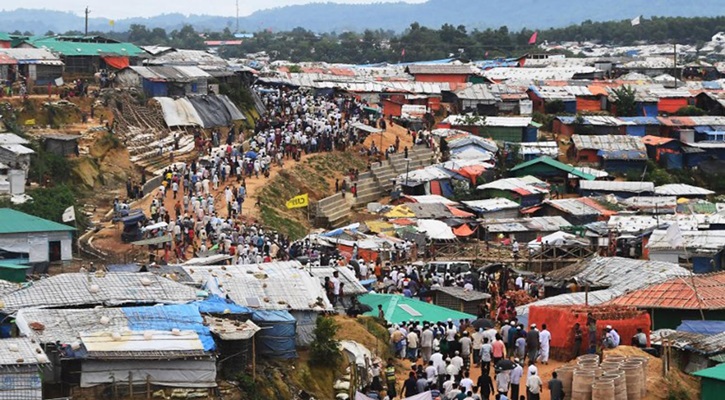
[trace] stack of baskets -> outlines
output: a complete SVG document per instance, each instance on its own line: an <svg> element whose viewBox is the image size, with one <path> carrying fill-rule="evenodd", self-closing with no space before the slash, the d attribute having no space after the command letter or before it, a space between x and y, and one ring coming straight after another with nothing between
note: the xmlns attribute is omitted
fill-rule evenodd
<svg viewBox="0 0 725 400"><path fill-rule="evenodd" d="M639 400L644 399L646 392L646 379L648 358L642 357L607 356L601 362L598 355L592 354L578 357L575 365L565 365L557 370L558 378L562 381L566 400Z"/></svg>

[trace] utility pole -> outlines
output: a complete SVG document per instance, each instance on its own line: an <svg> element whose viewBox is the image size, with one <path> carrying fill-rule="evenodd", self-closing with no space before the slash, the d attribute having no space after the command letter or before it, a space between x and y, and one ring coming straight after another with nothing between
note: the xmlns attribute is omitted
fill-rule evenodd
<svg viewBox="0 0 725 400"><path fill-rule="evenodd" d="M236 29L235 33L239 33L239 0L236 0Z"/></svg>
<svg viewBox="0 0 725 400"><path fill-rule="evenodd" d="M88 20L90 12L91 12L88 6L85 9L85 36L88 36Z"/></svg>
<svg viewBox="0 0 725 400"><path fill-rule="evenodd" d="M675 89L676 89L678 85L677 76L677 45L675 42L674 47L674 68L673 72L674 80L674 85Z"/></svg>

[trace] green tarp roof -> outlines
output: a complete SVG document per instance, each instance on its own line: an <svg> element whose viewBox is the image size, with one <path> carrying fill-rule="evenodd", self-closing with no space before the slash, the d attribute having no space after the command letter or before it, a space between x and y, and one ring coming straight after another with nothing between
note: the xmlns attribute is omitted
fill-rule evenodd
<svg viewBox="0 0 725 400"><path fill-rule="evenodd" d="M5 32L0 32L0 41L10 41L12 40L11 35Z"/></svg>
<svg viewBox="0 0 725 400"><path fill-rule="evenodd" d="M563 171L587 180L594 180L597 178L590 174L585 173L578 169L570 165L565 164L553 159L549 157L541 157L528 161L518 165L511 169L512 172L529 167L536 164L542 163L552 167Z"/></svg>
<svg viewBox="0 0 725 400"><path fill-rule="evenodd" d="M378 313L377 309L378 305L382 305L386 320L392 323L398 323L411 320L423 322L424 321L430 321L434 322L445 321L449 318L455 320L466 319L473 320L477 317L473 315L460 312L400 295L384 294L376 294L370 293L358 297L359 303L366 304L374 310L363 315L377 317Z"/></svg>
<svg viewBox="0 0 725 400"><path fill-rule="evenodd" d="M32 45L59 53L65 56L141 56L146 54L142 49L131 43L98 43L82 41L64 40L60 40L54 37L45 37L32 40Z"/></svg>
<svg viewBox="0 0 725 400"><path fill-rule="evenodd" d="M7 208L0 208L0 234L17 233L49 232L70 231L74 231L76 228L66 225L44 219Z"/></svg>
<svg viewBox="0 0 725 400"><path fill-rule="evenodd" d="M705 378L709 378L718 380L725 381L725 364L720 364L716 366L711 368L698 371L692 374L692 375Z"/></svg>

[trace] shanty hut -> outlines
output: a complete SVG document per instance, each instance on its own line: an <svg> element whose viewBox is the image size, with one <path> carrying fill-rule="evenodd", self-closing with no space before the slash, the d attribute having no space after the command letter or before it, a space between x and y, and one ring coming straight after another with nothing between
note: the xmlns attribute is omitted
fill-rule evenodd
<svg viewBox="0 0 725 400"><path fill-rule="evenodd" d="M541 203L545 199L549 193L548 184L532 176L524 176L519 178L509 178L501 179L478 186L477 189L483 193L486 198L494 198L496 197L509 199L517 202L523 207L527 207L534 206Z"/></svg>
<svg viewBox="0 0 725 400"><path fill-rule="evenodd" d="M56 134L43 135L43 143L45 151L58 155L63 156L75 155L75 156L79 155L79 147L78 142L82 135Z"/></svg>
<svg viewBox="0 0 725 400"><path fill-rule="evenodd" d="M286 311L294 316L297 328L296 337L298 345L307 346L314 340L313 332L319 313L333 310L332 304L327 298L319 278L306 269L297 261L290 261L248 265L216 266L187 266L183 267L194 280L196 284L217 295L228 298L240 305L256 311Z"/></svg>
<svg viewBox="0 0 725 400"><path fill-rule="evenodd" d="M725 300L722 295L725 290L725 273L720 272L706 275L680 276L628 293L613 299L606 304L631 306L649 311L655 329L669 328L673 329L680 325L683 320L697 319L716 320L725 320Z"/></svg>
<svg viewBox="0 0 725 400"><path fill-rule="evenodd" d="M642 171L646 165L647 159L647 150L640 137L621 135L598 136L596 135L576 135L571 136L573 145L570 149L570 157L574 158L578 163L595 167L600 167L609 172L619 172Z"/></svg>
<svg viewBox="0 0 725 400"><path fill-rule="evenodd" d="M215 343L195 304L144 307L67 309L24 309L17 312L16 321L19 332L42 345L48 353L54 372L43 379L48 387L59 389L66 397L75 388L94 398L99 398L104 391L115 390L121 381L125 388L133 386L142 393L167 388L202 388L202 394L216 385L216 364L211 352L215 350ZM78 375L74 384L68 385L67 375Z"/></svg>
<svg viewBox="0 0 725 400"><path fill-rule="evenodd" d="M694 273L705 273L721 271L725 269L725 258L723 254L725 250L725 231L717 230L700 231L696 230L684 230L679 233L679 238L673 238L672 234L665 230L655 230L650 237L648 245L650 259L671 262L678 262L691 265ZM682 243L673 247L673 240L677 240Z"/></svg>
<svg viewBox="0 0 725 400"><path fill-rule="evenodd" d="M49 358L36 342L28 338L9 338L0 340L0 383L0 398L18 400L42 400L46 398L43 394L42 380L45 373L45 368L49 362Z"/></svg>
<svg viewBox="0 0 725 400"><path fill-rule="evenodd" d="M110 306L156 304L176 304L185 303L196 300L206 293L200 293L195 289L162 277L149 273L65 273L36 281L20 290L5 295L0 299L1 311L6 314L10 314L25 308L61 308L84 307L102 305Z"/></svg>
<svg viewBox="0 0 725 400"><path fill-rule="evenodd" d="M433 304L454 310L474 315L478 315L480 310L481 303L487 299L492 298L490 294L477 291L467 291L461 287L438 287L433 290Z"/></svg>

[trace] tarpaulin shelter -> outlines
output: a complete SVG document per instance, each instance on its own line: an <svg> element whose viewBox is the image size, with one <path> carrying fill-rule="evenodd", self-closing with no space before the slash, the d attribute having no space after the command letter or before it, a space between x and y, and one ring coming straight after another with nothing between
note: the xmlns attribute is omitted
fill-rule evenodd
<svg viewBox="0 0 725 400"><path fill-rule="evenodd" d="M456 236L461 237L467 237L472 235L475 233L476 229L471 229L469 225L467 224L463 224L458 227L453 229L453 232Z"/></svg>
<svg viewBox="0 0 725 400"><path fill-rule="evenodd" d="M712 335L720 334L725 332L725 321L715 321L687 320L683 320L681 324L676 328L677 331L697 333L699 334Z"/></svg>
<svg viewBox="0 0 725 400"><path fill-rule="evenodd" d="M377 316L377 309L378 305L382 305L386 321L393 323L399 323L412 320L420 322L428 321L435 322L445 321L450 318L456 320L465 319L474 320L477 316L470 314L456 311L443 307L399 295L369 293L361 296L358 299L361 303L369 306L374 310L363 314L367 316Z"/></svg>
<svg viewBox="0 0 725 400"><path fill-rule="evenodd" d="M597 340L599 340L605 327L612 326L619 334L622 339L621 344L626 344L637 332L640 327L649 339L651 322L649 314L631 307L595 306L590 307L582 306L530 306L528 312L528 324L536 324L539 328L543 323L551 333L552 358L569 360L573 355L574 336L573 327L577 322L586 333L587 314L591 312L596 321ZM587 344L586 338L583 339L580 355L585 352Z"/></svg>
<svg viewBox="0 0 725 400"><path fill-rule="evenodd" d="M444 222L436 220L422 219L423 220L418 220L417 224L420 231L424 232L427 237L433 240L455 240L456 237L450 227Z"/></svg>
<svg viewBox="0 0 725 400"><path fill-rule="evenodd" d="M281 310L275 311L265 311L259 310L252 314L252 321L262 329L255 337L257 345L257 354L264 355L280 358L288 359L297 357L295 344L296 326L296 320L289 312Z"/></svg>

